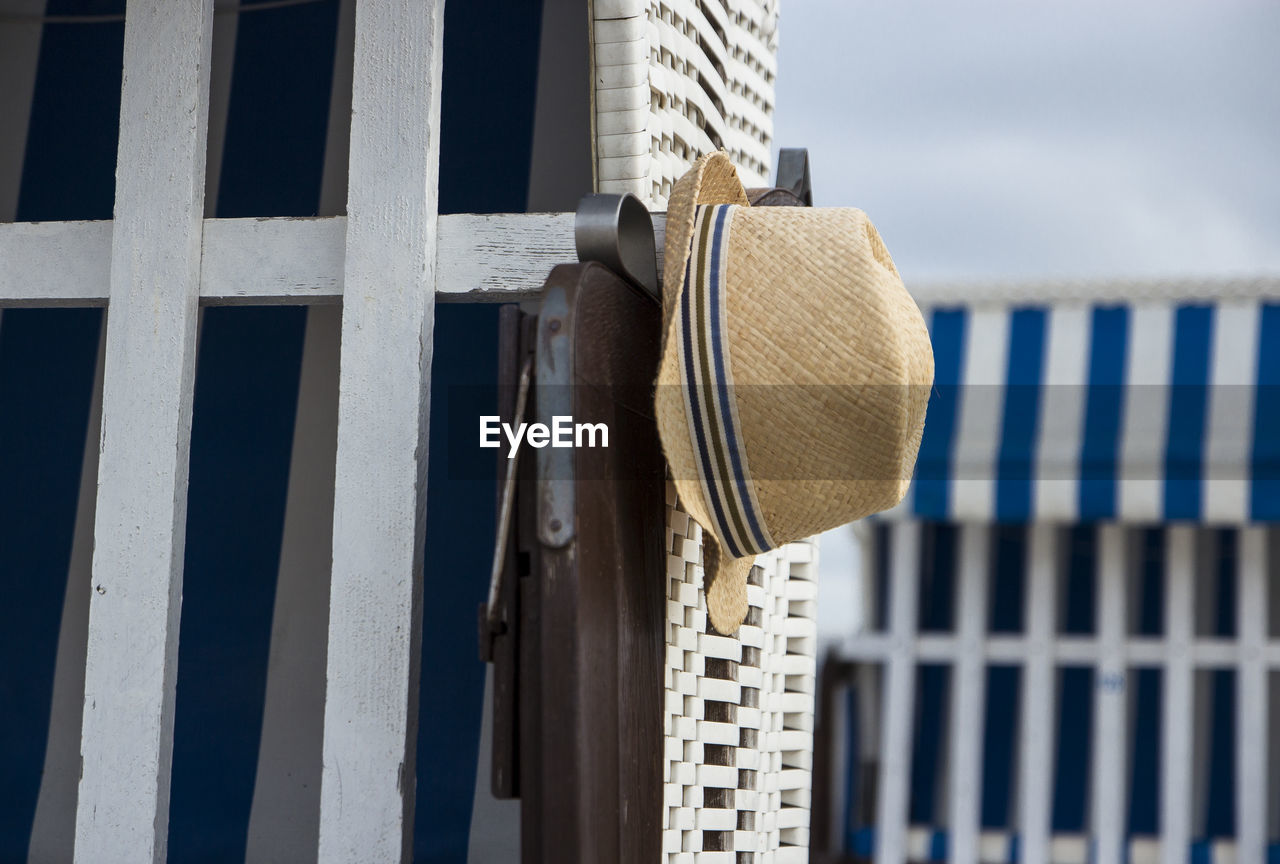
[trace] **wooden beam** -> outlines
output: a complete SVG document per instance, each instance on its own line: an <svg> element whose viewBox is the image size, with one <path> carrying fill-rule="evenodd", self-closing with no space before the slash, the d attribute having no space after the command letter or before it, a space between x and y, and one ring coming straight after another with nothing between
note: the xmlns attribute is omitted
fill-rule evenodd
<svg viewBox="0 0 1280 864"><path fill-rule="evenodd" d="M343 217L302 219L282 218L206 219L204 261L214 281L201 284L202 303L293 303L336 302L341 294L342 267L334 267L334 254L341 256L345 226ZM508 301L533 296L554 264L576 262L572 213L532 213L528 214L452 214L439 216L437 299ZM0 306L105 305L109 264L110 222L0 223L0 258L6 265L0 272ZM1164 302L1181 299L1255 301L1280 294L1280 278L1260 278L1140 283L1103 280L1080 283L1076 292L1057 298L1041 283L1010 284L994 297L926 285L911 285L912 295L922 307L952 303L1017 303L1094 299L1125 303L1141 297ZM234 259L246 250L265 268L248 280L227 281L227 277L245 274ZM289 250L325 239L334 241L317 260L293 258ZM661 276L666 213L652 213ZM302 231L304 237L276 241L293 230ZM244 251L229 244L234 238L251 244ZM253 223L258 229L234 223Z"/></svg>
<svg viewBox="0 0 1280 864"><path fill-rule="evenodd" d="M75 851L75 861L165 862L186 514L189 445L196 345L213 0L131 0L127 3L114 222L110 225L109 290L111 312L107 320L102 424L92 572L90 607Z"/></svg>
<svg viewBox="0 0 1280 864"><path fill-rule="evenodd" d="M318 861L324 864L353 861L409 861L412 856L431 353L435 295L443 0L361 0L357 3L345 253L331 585Z"/></svg>
<svg viewBox="0 0 1280 864"><path fill-rule="evenodd" d="M979 860L979 841L983 772L982 755L984 730L986 667L984 653L987 625L987 595L992 525L985 523L966 523L960 529L960 559L957 639L959 646L953 669L950 752L949 827L952 835L947 860L953 864L976 864Z"/></svg>
<svg viewBox="0 0 1280 864"><path fill-rule="evenodd" d="M1187 860L1192 836L1192 799L1193 763L1194 679L1191 654L1194 635L1193 616L1196 574L1195 527L1186 525L1172 525L1165 532L1165 568L1166 578L1161 722L1160 821L1160 843L1162 864L1181 864Z"/></svg>
<svg viewBox="0 0 1280 864"><path fill-rule="evenodd" d="M1267 803L1275 790L1268 788L1268 777L1270 725L1268 715L1268 672L1264 653L1267 642L1269 598L1267 527L1250 525L1239 530L1237 576L1238 625L1240 640L1240 657L1236 686L1237 701L1236 772L1236 811L1237 861L1265 860L1267 841Z"/></svg>
<svg viewBox="0 0 1280 864"><path fill-rule="evenodd" d="M884 685L882 735L884 749L880 768L875 860L887 864L899 864L906 860L906 847L909 812L908 808L911 768L912 721L915 696L916 662L913 645L917 622L921 523L911 521L889 526L890 539L883 553L889 555L889 633L893 651L888 659Z"/></svg>
<svg viewBox="0 0 1280 864"><path fill-rule="evenodd" d="M63 222L24 222L0 224L0 295L0 306L105 306L110 290L113 221L67 221Z"/></svg>
<svg viewBox="0 0 1280 864"><path fill-rule="evenodd" d="M1096 844L1094 861L1098 864L1120 864L1124 860L1127 775L1126 733L1127 673L1125 643L1127 582L1126 577L1126 529L1121 524L1105 523L1097 526L1096 603L1095 618L1100 652L1095 672L1094 725L1092 759L1092 829Z"/></svg>
<svg viewBox="0 0 1280 864"><path fill-rule="evenodd" d="M1059 549L1059 527L1048 523L1035 523L1029 528L1030 544L1027 567L1029 587L1026 604L1027 644L1021 654L1025 659L1021 711L1018 795L1019 828L1023 839L1022 860L1027 864L1048 864L1051 832L1051 808L1054 764L1055 702L1055 669L1053 653L1056 625Z"/></svg>
<svg viewBox="0 0 1280 864"><path fill-rule="evenodd" d="M204 219L200 283L201 302L206 305L339 303L342 297L346 217ZM530 214L457 214L438 217L437 300L509 302L536 296L553 266L576 261L573 213L538 213ZM112 222L0 223L0 306L102 306L108 301ZM660 243L665 222L664 214L654 214Z"/></svg>

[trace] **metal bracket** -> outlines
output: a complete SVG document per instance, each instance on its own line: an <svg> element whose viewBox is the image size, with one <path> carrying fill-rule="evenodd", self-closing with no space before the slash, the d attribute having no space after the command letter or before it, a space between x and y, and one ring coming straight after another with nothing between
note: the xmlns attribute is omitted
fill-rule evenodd
<svg viewBox="0 0 1280 864"><path fill-rule="evenodd" d="M807 206L813 206L811 178L807 148L782 148L779 152L776 179L776 186L791 192Z"/></svg>
<svg viewBox="0 0 1280 864"><path fill-rule="evenodd" d="M537 421L551 427L557 415L570 416L573 407L572 380L572 322L566 290L561 284L549 284L538 318L535 375ZM550 548L563 548L574 536L575 487L573 480L573 450L568 448L547 448L539 452L536 464L537 490L537 528L539 540Z"/></svg>
<svg viewBox="0 0 1280 864"><path fill-rule="evenodd" d="M656 248L652 218L647 208L634 194L589 194L581 199L575 218L575 243L579 260L583 262L597 261L655 297L659 296Z"/></svg>

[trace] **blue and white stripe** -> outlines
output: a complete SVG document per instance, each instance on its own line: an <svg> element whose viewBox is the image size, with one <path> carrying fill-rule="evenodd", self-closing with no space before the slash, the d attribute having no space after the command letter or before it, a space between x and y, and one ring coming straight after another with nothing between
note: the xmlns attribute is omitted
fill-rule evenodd
<svg viewBox="0 0 1280 864"><path fill-rule="evenodd" d="M691 251L678 312L680 334L678 353L687 414L703 496L711 511L716 535L722 540L731 557L739 558L764 552L774 546L761 513L748 468L735 397L729 348L726 303L727 252L735 204L698 207L691 242Z"/></svg>
<svg viewBox="0 0 1280 864"><path fill-rule="evenodd" d="M935 352L936 377L914 481L906 501L887 515L941 520L1184 521L1225 524L1280 520L1280 299L1234 299L1218 301L1157 301L1133 303L949 306L926 310Z"/></svg>

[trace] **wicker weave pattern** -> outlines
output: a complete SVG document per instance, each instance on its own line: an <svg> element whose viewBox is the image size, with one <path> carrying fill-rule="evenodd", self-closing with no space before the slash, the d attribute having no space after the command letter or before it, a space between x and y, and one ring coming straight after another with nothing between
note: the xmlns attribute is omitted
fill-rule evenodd
<svg viewBox="0 0 1280 864"><path fill-rule="evenodd" d="M597 164L601 192L633 192L655 209L663 209L672 186L698 156L721 148L727 151L747 186L766 186L770 172L777 37L777 0L602 0L595 4L594 36Z"/></svg>
<svg viewBox="0 0 1280 864"><path fill-rule="evenodd" d="M793 543L760 557L748 584L750 611L736 638L722 637L709 628L703 591L701 529L678 504L673 486L668 485L666 699L664 718L666 741L664 851L667 862L757 864L807 861L816 647L816 547L810 542Z"/></svg>

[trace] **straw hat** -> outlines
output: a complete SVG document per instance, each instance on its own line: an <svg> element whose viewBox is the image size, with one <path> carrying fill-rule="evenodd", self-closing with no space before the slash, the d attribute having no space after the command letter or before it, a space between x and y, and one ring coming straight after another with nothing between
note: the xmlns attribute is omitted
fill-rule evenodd
<svg viewBox="0 0 1280 864"><path fill-rule="evenodd" d="M750 206L734 167L723 152L703 156L675 186L668 204L665 256L663 348L655 395L659 432L682 505L703 528L707 603L711 624L722 633L735 632L747 613L746 580L755 555L896 505L906 493L919 447L933 371L932 350L921 312L908 294L876 229L859 209Z"/></svg>

